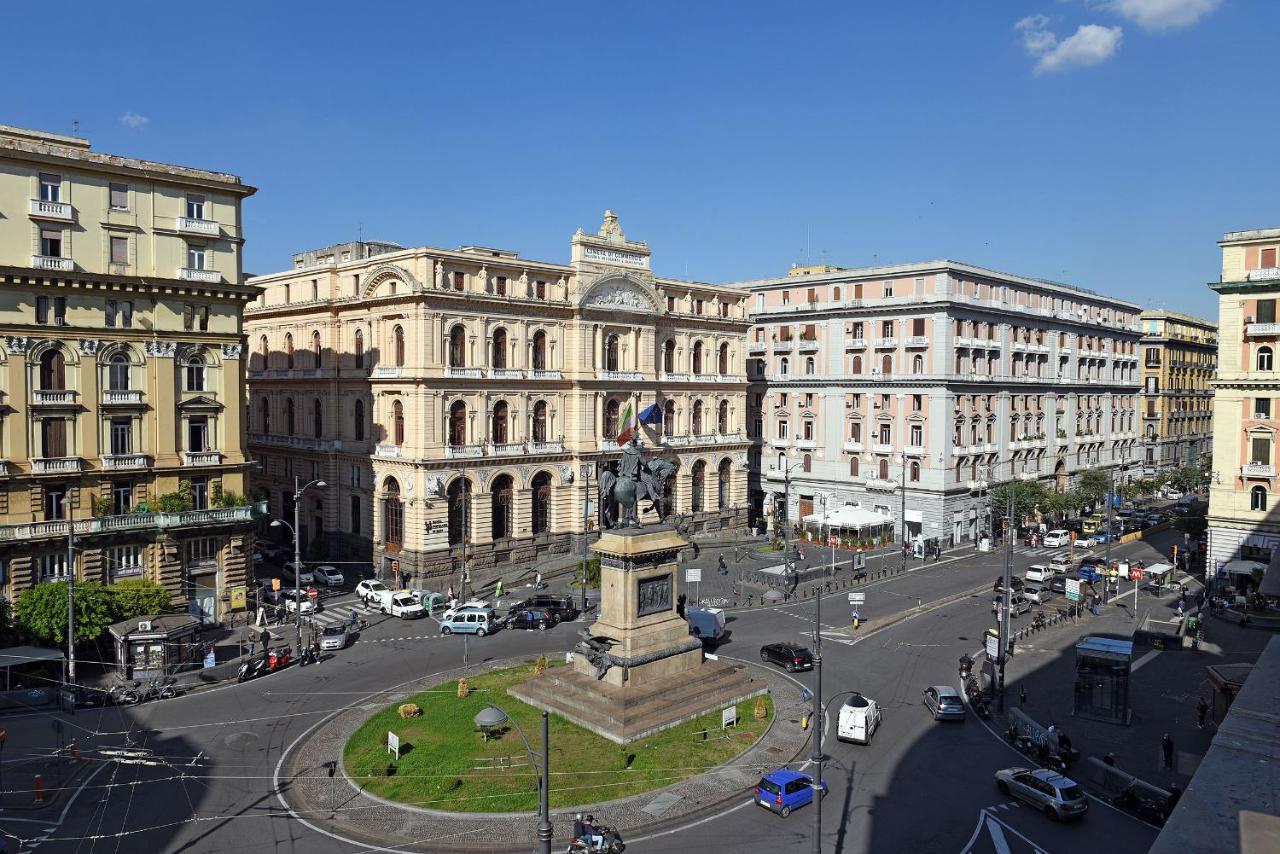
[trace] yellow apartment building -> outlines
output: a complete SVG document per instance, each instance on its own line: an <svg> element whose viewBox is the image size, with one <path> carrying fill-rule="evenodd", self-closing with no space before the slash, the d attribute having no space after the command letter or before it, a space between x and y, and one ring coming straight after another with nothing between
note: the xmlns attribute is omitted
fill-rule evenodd
<svg viewBox="0 0 1280 854"><path fill-rule="evenodd" d="M1142 362L1143 467L1145 476L1158 478L1162 472L1184 466L1197 465L1211 454L1213 436L1212 385L1217 365L1217 326L1213 322L1182 313L1160 310L1148 310L1140 314Z"/></svg>
<svg viewBox="0 0 1280 854"><path fill-rule="evenodd" d="M230 606L230 592L248 583L253 526L246 500L242 308L257 292L242 283L241 201L255 191L234 175L95 152L85 139L0 126L0 477L0 558L4 595L11 601L32 585L68 576L110 582L141 575L164 583L195 616L216 621ZM75 525L75 568L67 564L68 531Z"/></svg>

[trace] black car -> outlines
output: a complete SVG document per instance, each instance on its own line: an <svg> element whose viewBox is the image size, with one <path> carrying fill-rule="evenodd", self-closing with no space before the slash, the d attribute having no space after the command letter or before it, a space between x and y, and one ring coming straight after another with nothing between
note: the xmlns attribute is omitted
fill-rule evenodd
<svg viewBox="0 0 1280 854"><path fill-rule="evenodd" d="M1024 580L1016 575L1010 577L1012 592L1017 593L1024 587ZM997 576L993 585L993 592L999 594L1004 593L1003 584L1003 576Z"/></svg>
<svg viewBox="0 0 1280 854"><path fill-rule="evenodd" d="M506 619L506 626L513 629L538 630L544 630L555 625L557 621L554 615L548 608L520 608L509 613Z"/></svg>
<svg viewBox="0 0 1280 854"><path fill-rule="evenodd" d="M1053 578L1049 579L1046 585L1048 589L1056 593L1065 595L1066 589L1066 578L1063 576L1054 576Z"/></svg>
<svg viewBox="0 0 1280 854"><path fill-rule="evenodd" d="M789 672L812 669L813 665L813 658L811 653L806 647L790 643L772 643L762 647L760 653L762 662L776 664L783 667Z"/></svg>
<svg viewBox="0 0 1280 854"><path fill-rule="evenodd" d="M518 609L527 608L544 609L549 610L558 622L570 621L576 618L579 613L571 598L544 594L528 598L514 608Z"/></svg>

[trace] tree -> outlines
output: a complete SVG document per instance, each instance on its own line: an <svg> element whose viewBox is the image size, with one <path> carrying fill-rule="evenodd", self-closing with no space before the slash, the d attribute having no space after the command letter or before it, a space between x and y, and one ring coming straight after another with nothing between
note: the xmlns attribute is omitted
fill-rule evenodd
<svg viewBox="0 0 1280 854"><path fill-rule="evenodd" d="M1136 480L1133 485L1138 496L1143 497L1147 497L1155 493L1159 487L1159 483L1156 480L1148 478Z"/></svg>
<svg viewBox="0 0 1280 854"><path fill-rule="evenodd" d="M1198 466L1183 466L1170 473L1169 482L1184 492L1189 492L1195 489L1205 479L1205 474Z"/></svg>
<svg viewBox="0 0 1280 854"><path fill-rule="evenodd" d="M1044 508L1053 515L1059 518L1066 518L1078 510L1081 505L1081 496L1076 492L1066 492L1062 493L1052 492L1045 497Z"/></svg>
<svg viewBox="0 0 1280 854"><path fill-rule="evenodd" d="M121 580L108 588L114 608L113 622L162 613L168 610L171 604L171 592L158 582L143 578Z"/></svg>
<svg viewBox="0 0 1280 854"><path fill-rule="evenodd" d="M1043 505L1046 494L1045 486L1037 481L1007 481L995 485L990 490L991 508L993 517L1002 517L1005 513L1012 493L1014 508L1013 513L1015 526L1022 519L1033 514L1038 506Z"/></svg>
<svg viewBox="0 0 1280 854"><path fill-rule="evenodd" d="M1078 491L1085 504L1096 504L1104 499L1108 493L1109 483L1109 477L1106 470L1095 468L1086 471L1081 474L1079 481Z"/></svg>
<svg viewBox="0 0 1280 854"><path fill-rule="evenodd" d="M16 624L22 632L37 642L58 646L66 643L67 617L67 588L65 582L39 584L22 592L17 604ZM74 589L76 643L93 641L100 637L114 621L115 610L112 597L104 586L96 582L77 582Z"/></svg>

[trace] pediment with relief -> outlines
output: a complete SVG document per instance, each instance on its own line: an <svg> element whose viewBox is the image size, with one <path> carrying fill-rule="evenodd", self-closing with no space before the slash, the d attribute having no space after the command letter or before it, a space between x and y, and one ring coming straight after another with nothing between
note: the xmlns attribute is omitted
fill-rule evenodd
<svg viewBox="0 0 1280 854"><path fill-rule="evenodd" d="M659 309L658 297L649 285L635 277L611 273L587 288L581 301L581 306L585 308L650 314L657 313Z"/></svg>

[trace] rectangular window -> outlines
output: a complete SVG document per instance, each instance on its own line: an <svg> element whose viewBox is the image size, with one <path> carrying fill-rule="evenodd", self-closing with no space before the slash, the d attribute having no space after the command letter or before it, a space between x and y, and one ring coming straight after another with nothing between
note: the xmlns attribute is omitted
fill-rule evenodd
<svg viewBox="0 0 1280 854"><path fill-rule="evenodd" d="M892 282L884 282L883 287L883 297L890 298L894 296L894 287Z"/></svg>
<svg viewBox="0 0 1280 854"><path fill-rule="evenodd" d="M40 200L48 202L60 202L61 175L49 173L40 173L39 177L40 185Z"/></svg>
<svg viewBox="0 0 1280 854"><path fill-rule="evenodd" d="M143 545L128 545L112 547L107 550L108 569L112 580L129 577L140 576L143 572Z"/></svg>
<svg viewBox="0 0 1280 854"><path fill-rule="evenodd" d="M1257 417L1269 419L1271 414L1271 402L1270 398L1256 398L1254 404L1254 412Z"/></svg>
<svg viewBox="0 0 1280 854"><path fill-rule="evenodd" d="M349 476L350 486L354 488L361 488L362 471L359 465L351 465L349 471Z"/></svg>
<svg viewBox="0 0 1280 854"><path fill-rule="evenodd" d="M62 257L62 230L50 228L42 228L40 231L40 254L45 257L56 258Z"/></svg>
<svg viewBox="0 0 1280 854"><path fill-rule="evenodd" d="M186 199L186 218L191 219L201 220L205 219L205 196L197 194L187 194Z"/></svg>
<svg viewBox="0 0 1280 854"><path fill-rule="evenodd" d="M119 301L119 319L121 328L132 328L132 312L133 308L131 300Z"/></svg>
<svg viewBox="0 0 1280 854"><path fill-rule="evenodd" d="M220 549L219 537L206 537L188 541L184 545L184 558L187 565L205 565L216 564Z"/></svg>
<svg viewBox="0 0 1280 854"><path fill-rule="evenodd" d="M912 412L918 412L922 411L923 395L917 394L912 394Z"/></svg>
<svg viewBox="0 0 1280 854"><path fill-rule="evenodd" d="M535 297L540 300L546 298L546 282L543 280L535 280Z"/></svg>
<svg viewBox="0 0 1280 854"><path fill-rule="evenodd" d="M66 507L64 502L67 497L67 487L63 485L51 485L44 488L44 515L46 521L61 520L66 518Z"/></svg>
<svg viewBox="0 0 1280 854"><path fill-rule="evenodd" d="M722 317L729 317L730 307L728 303L724 302L719 304L719 315Z"/></svg>
<svg viewBox="0 0 1280 854"><path fill-rule="evenodd" d="M199 331L208 331L209 312L209 308L206 304L198 307L197 314L199 321Z"/></svg>
<svg viewBox="0 0 1280 854"><path fill-rule="evenodd" d="M910 428L910 444L915 447L919 447L923 445L923 432L921 426L913 424Z"/></svg>
<svg viewBox="0 0 1280 854"><path fill-rule="evenodd" d="M208 416L191 416L188 421L188 452L198 453L210 450L208 431Z"/></svg>
<svg viewBox="0 0 1280 854"><path fill-rule="evenodd" d="M465 274L460 271L455 271L452 275L453 290L458 291L462 291L465 287Z"/></svg>
<svg viewBox="0 0 1280 854"><path fill-rule="evenodd" d="M195 306L188 303L183 306L183 329L189 331L194 329Z"/></svg>
<svg viewBox="0 0 1280 854"><path fill-rule="evenodd" d="M350 497L350 533L359 535L360 531L361 502L359 496L354 495Z"/></svg>
<svg viewBox="0 0 1280 854"><path fill-rule="evenodd" d="M1261 299L1257 301L1257 313L1256 322L1261 323L1274 323L1276 318L1276 299Z"/></svg>
<svg viewBox="0 0 1280 854"><path fill-rule="evenodd" d="M790 304L790 295L789 291L782 291L782 304L786 305Z"/></svg>
<svg viewBox="0 0 1280 854"><path fill-rule="evenodd" d="M40 572L40 581L47 582L66 579L67 575L66 553L53 553L42 555L39 560Z"/></svg>
<svg viewBox="0 0 1280 854"><path fill-rule="evenodd" d="M209 477L197 477L190 480L193 509L197 510L204 510L209 509Z"/></svg>
<svg viewBox="0 0 1280 854"><path fill-rule="evenodd" d="M187 268L193 270L204 270L206 261L206 246L198 244L188 244L187 251Z"/></svg>
<svg viewBox="0 0 1280 854"><path fill-rule="evenodd" d="M702 315L704 311L704 301L701 299L697 299L695 302L695 315Z"/></svg>
<svg viewBox="0 0 1280 854"><path fill-rule="evenodd" d="M891 425L886 423L879 425L879 436L878 440L880 444L888 445L892 443Z"/></svg>
<svg viewBox="0 0 1280 854"><path fill-rule="evenodd" d="M1269 437L1252 437L1250 444L1251 449L1250 458L1250 462L1265 465L1271 464L1271 441Z"/></svg>
<svg viewBox="0 0 1280 854"><path fill-rule="evenodd" d="M495 280L495 290L497 295L506 295L507 291L507 277L503 276L498 276Z"/></svg>
<svg viewBox="0 0 1280 854"><path fill-rule="evenodd" d="M127 417L111 418L110 425L110 451L112 455L124 455L132 453L132 419Z"/></svg>
<svg viewBox="0 0 1280 854"><path fill-rule="evenodd" d="M894 334L894 325L893 321L881 321L881 338L892 338Z"/></svg>
<svg viewBox="0 0 1280 854"><path fill-rule="evenodd" d="M49 316L50 299L46 296L38 296L36 299L36 323L42 325L47 325L49 322Z"/></svg>
<svg viewBox="0 0 1280 854"><path fill-rule="evenodd" d="M109 186L109 207L113 210L128 210L129 206L128 195L128 184L112 182Z"/></svg>
<svg viewBox="0 0 1280 854"><path fill-rule="evenodd" d="M1275 268L1277 259L1277 250L1274 246L1270 248L1263 248L1260 253L1260 268Z"/></svg>
<svg viewBox="0 0 1280 854"><path fill-rule="evenodd" d="M114 264L128 264L129 245L127 237L122 237L112 236L110 239L110 261Z"/></svg>
<svg viewBox="0 0 1280 854"><path fill-rule="evenodd" d="M789 435L789 426L787 421L783 420L778 422L778 439L787 439Z"/></svg>
<svg viewBox="0 0 1280 854"><path fill-rule="evenodd" d="M806 440L813 440L814 436L814 426L813 422L809 420L805 420L803 423L803 438Z"/></svg>
<svg viewBox="0 0 1280 854"><path fill-rule="evenodd" d="M123 515L129 513L133 505L133 494L134 488L132 482L117 482L112 485L112 510L115 515Z"/></svg>

